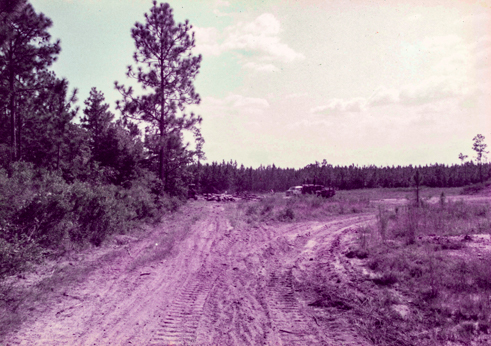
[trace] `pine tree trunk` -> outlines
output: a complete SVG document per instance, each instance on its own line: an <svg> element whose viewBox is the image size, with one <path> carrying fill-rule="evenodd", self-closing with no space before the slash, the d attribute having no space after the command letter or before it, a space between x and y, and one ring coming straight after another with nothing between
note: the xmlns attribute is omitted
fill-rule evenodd
<svg viewBox="0 0 491 346"><path fill-rule="evenodd" d="M21 113L16 110L17 122L17 160L20 160L21 158L21 135L22 123L22 119L20 114Z"/></svg>
<svg viewBox="0 0 491 346"><path fill-rule="evenodd" d="M62 142L58 143L57 160L57 165L56 170L58 171L60 170L60 166L61 150L61 143Z"/></svg>
<svg viewBox="0 0 491 346"><path fill-rule="evenodd" d="M17 136L16 129L17 125L16 123L17 119L15 105L15 94L12 88L11 93L9 108L11 117L11 161L13 162L17 161ZM11 83L11 85L13 89L12 84L14 83Z"/></svg>
<svg viewBox="0 0 491 346"><path fill-rule="evenodd" d="M160 140L159 144L160 146L159 157L160 155L159 162L159 176L164 185L165 190L167 190L167 182L164 176L164 147L165 121L165 108L164 79L163 52L163 46L161 43L160 48L160 85L161 91L160 89L161 94L160 99L161 105L160 124Z"/></svg>
<svg viewBox="0 0 491 346"><path fill-rule="evenodd" d="M11 119L11 162L15 162L17 159L17 146L16 135L17 137L16 128L16 121L17 119L15 105L15 77L13 68L12 63L13 58L12 49L10 51L9 58L10 62L9 67L9 79L10 97L9 108Z"/></svg>

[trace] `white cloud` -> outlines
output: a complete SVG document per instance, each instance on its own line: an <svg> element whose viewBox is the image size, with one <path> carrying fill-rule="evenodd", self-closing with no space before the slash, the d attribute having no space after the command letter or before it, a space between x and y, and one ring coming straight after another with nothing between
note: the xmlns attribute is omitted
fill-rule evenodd
<svg viewBox="0 0 491 346"><path fill-rule="evenodd" d="M359 112L374 107L396 104L407 106L415 106L427 104L445 99L454 98L460 99L475 94L478 89L477 81L471 78L476 74L476 64L484 65L489 63L486 54L491 44L487 39L483 39L474 44L466 43L457 35L446 35L444 36L427 36L415 44L426 59L434 59L433 64L428 66L428 72L422 75L418 82L401 84L398 88L383 86L378 87L368 98L334 99L328 101L325 105L312 109L312 113L331 114L342 112ZM478 51L483 52L478 55Z"/></svg>
<svg viewBox="0 0 491 346"><path fill-rule="evenodd" d="M467 95L470 91L470 87L467 87L463 81L457 77L447 76L432 76L414 85L407 85L402 88L399 96L401 104L410 105L418 105L440 100L445 98L456 97Z"/></svg>
<svg viewBox="0 0 491 346"><path fill-rule="evenodd" d="M332 99L328 101L326 105L315 107L311 109L311 113L318 114L324 114L328 115L337 114L343 112L360 112L366 109L367 102L365 98L354 98L349 100L337 99Z"/></svg>
<svg viewBox="0 0 491 346"><path fill-rule="evenodd" d="M225 98L225 103L231 104L234 108L253 108L264 109L269 107L269 104L267 100L260 98L253 98L235 94L231 94Z"/></svg>
<svg viewBox="0 0 491 346"><path fill-rule="evenodd" d="M248 62L243 65L246 68L254 70L260 72L275 72L279 71L279 67L278 69L275 65L269 63L255 62Z"/></svg>
<svg viewBox="0 0 491 346"><path fill-rule="evenodd" d="M380 106L389 104L398 103L399 101L399 97L400 91L396 89L389 89L384 86L380 86L380 87L376 89L374 93L370 96L367 102L369 106Z"/></svg>
<svg viewBox="0 0 491 346"><path fill-rule="evenodd" d="M391 104L400 104L409 106L426 104L450 98L463 99L475 95L481 87L482 81L478 79L480 69L490 67L489 57L491 53L491 40L490 36L484 36L473 43L466 43L458 35L447 35L443 36L425 37L420 44L421 49L433 56L439 57L430 69L430 73L417 82L404 84L397 89L381 86L368 98L368 106L379 106Z"/></svg>
<svg viewBox="0 0 491 346"><path fill-rule="evenodd" d="M281 31L281 25L274 15L268 13L264 13L258 17L252 22L246 23L239 23L226 29L226 38L223 43L224 50L234 50L239 52L244 51L255 53L257 61L280 62L288 63L298 59L304 59L303 55L296 52L286 44L281 42L279 35ZM249 62L250 58L247 54L243 54L242 59Z"/></svg>
<svg viewBox="0 0 491 346"><path fill-rule="evenodd" d="M219 30L213 27L209 27L205 28L201 27L194 27L194 30L196 38L196 45L195 52L201 54L206 55L217 56L221 54L223 50L218 42L220 35Z"/></svg>
<svg viewBox="0 0 491 346"><path fill-rule="evenodd" d="M232 115L257 114L263 114L265 110L271 107L266 99L249 97L237 94L228 94L225 98L205 97L204 98L200 106L200 111L203 115L213 117L224 117Z"/></svg>
<svg viewBox="0 0 491 346"><path fill-rule="evenodd" d="M251 22L240 22L234 25L227 27L222 33L214 28L195 28L197 40L197 52L216 56L228 51L234 51L238 56L242 65L247 68L262 72L266 71L270 72L279 70L274 63L291 63L305 58L302 54L295 51L280 40L281 24L277 18L272 14L268 13L264 13Z"/></svg>

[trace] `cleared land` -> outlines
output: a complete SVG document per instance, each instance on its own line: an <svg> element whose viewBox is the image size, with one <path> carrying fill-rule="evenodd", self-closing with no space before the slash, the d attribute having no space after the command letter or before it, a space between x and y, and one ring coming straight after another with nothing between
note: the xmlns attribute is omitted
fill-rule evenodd
<svg viewBox="0 0 491 346"><path fill-rule="evenodd" d="M478 274L491 262L489 195L459 197L456 190L447 189L445 200L439 197L441 190L424 190L425 206L413 212L406 197L413 197L410 190L372 190L341 193L331 200L308 197L285 199L281 196L267 197L260 202L223 203L200 201L190 203L158 227L128 236L117 236L111 243L46 265L4 282L1 300L1 341L7 345L164 345L187 344L218 345L335 345L488 344L490 277ZM456 287L447 287L449 282L459 282ZM440 224L432 223L437 214ZM458 200L474 199L467 204Z"/></svg>

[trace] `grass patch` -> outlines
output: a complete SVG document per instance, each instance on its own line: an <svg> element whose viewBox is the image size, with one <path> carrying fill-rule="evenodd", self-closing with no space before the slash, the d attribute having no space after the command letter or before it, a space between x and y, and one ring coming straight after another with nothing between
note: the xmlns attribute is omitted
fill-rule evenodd
<svg viewBox="0 0 491 346"><path fill-rule="evenodd" d="M395 289L405 298L404 302L410 311L399 331L405 331L415 343L424 345L454 343L462 345L470 344L471 340L487 334L491 325L491 308L489 298L491 294L491 252L485 252L482 256L472 255L472 251L466 249L474 234L485 232L489 233L490 208L489 204L468 204L461 201L453 202L442 201L432 205L425 203L422 208L406 207L391 211L379 209L377 215L377 224L358 230L357 245L345 255L349 258L367 258L364 263L371 273L370 279L378 290ZM382 345L389 345L374 326L367 324L361 327ZM384 304L372 300L370 304L375 308Z"/></svg>
<svg viewBox="0 0 491 346"><path fill-rule="evenodd" d="M259 201L240 201L228 207L236 209L228 213L230 221L233 227L243 223L249 226L253 226L261 222L284 222L318 220L326 220L335 215L362 213L371 210L370 200L366 195L362 195L351 193L340 193L333 197L328 199L314 195L306 195L294 196L286 198L283 193L279 193L272 195L267 195Z"/></svg>

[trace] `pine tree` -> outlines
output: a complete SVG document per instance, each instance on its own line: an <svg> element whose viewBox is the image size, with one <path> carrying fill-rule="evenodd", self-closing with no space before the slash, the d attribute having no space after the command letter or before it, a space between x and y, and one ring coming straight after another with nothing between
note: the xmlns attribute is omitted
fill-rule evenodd
<svg viewBox="0 0 491 346"><path fill-rule="evenodd" d="M84 102L86 106L83 111L84 115L81 119L81 126L87 131L89 139L88 143L92 156L91 160L97 166L101 167L109 182L120 185L127 182L135 177L138 167L143 158L143 148L139 137L140 132L137 126L131 122L119 120L114 122L114 114L109 111L109 106L105 101L104 94L95 88L92 88L88 99Z"/></svg>
<svg viewBox="0 0 491 346"><path fill-rule="evenodd" d="M26 0L1 0L0 3L0 46L12 35L13 31L12 24L12 20L23 8L27 2Z"/></svg>
<svg viewBox="0 0 491 346"><path fill-rule="evenodd" d="M101 145L108 130L110 125L114 118L114 114L108 111L109 105L103 101L105 101L104 94L93 87L90 92L89 98L83 102L86 106L83 111L84 115L81 119L82 127L89 132L90 140L90 146L94 160L101 161L102 155L102 149Z"/></svg>
<svg viewBox="0 0 491 346"><path fill-rule="evenodd" d="M479 134L473 138L474 143L472 149L477 152L476 153L476 160L478 161L479 167L479 173L481 185L483 183L482 166L482 161L484 154L488 153L489 152L485 150L487 146L487 144L483 143L485 138L483 135Z"/></svg>
<svg viewBox="0 0 491 346"><path fill-rule="evenodd" d="M54 43L50 42L51 37L47 30L52 24L51 20L41 13L37 14L32 6L21 1L11 1L4 12L1 38L0 55L0 86L3 94L8 101L6 106L9 114L10 141L11 161L17 161L20 157L20 132L22 121L19 110L19 99L24 95L33 93L47 87L44 83L44 79L36 77L41 71L45 71L55 60L60 51L59 40Z"/></svg>
<svg viewBox="0 0 491 346"><path fill-rule="evenodd" d="M19 96L20 103L19 114L22 121L18 123L18 154L20 158L22 148L22 159L43 167L55 170L59 170L68 164L72 158L65 154L67 143L72 139L69 130L69 125L78 112L78 107L74 107L74 103L77 102L77 88L69 93L67 79L57 79L53 72L47 71L41 71L36 74L37 84L50 86L37 91L31 95L25 94Z"/></svg>
<svg viewBox="0 0 491 346"><path fill-rule="evenodd" d="M132 36L135 42L136 50L133 57L136 67L136 71L132 66L128 66L127 76L135 79L142 87L144 94L139 96L135 96L132 87L127 88L115 81L115 86L123 96L122 102L118 102L118 107L122 112L124 116L147 123L145 144L158 160L158 166L157 170L167 192L171 192L181 180L184 166L189 163L195 155L202 156L202 146L204 141L199 128L202 118L192 113L188 114L184 113L186 105L200 104L200 97L195 91L193 82L199 71L201 59L201 55L194 56L190 53L195 44L194 33L191 33L191 26L187 20L183 23L175 24L171 7L167 3L158 5L153 0L153 6L150 10L150 14L145 14L146 23L142 24L137 22L132 30ZM190 150L188 145L184 143L183 134L185 130L192 132L195 138L196 146L195 150Z"/></svg>

